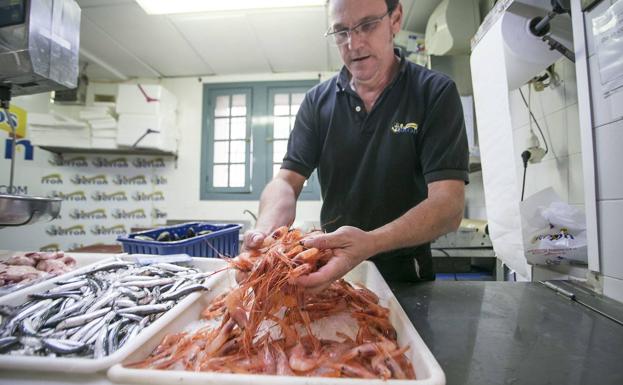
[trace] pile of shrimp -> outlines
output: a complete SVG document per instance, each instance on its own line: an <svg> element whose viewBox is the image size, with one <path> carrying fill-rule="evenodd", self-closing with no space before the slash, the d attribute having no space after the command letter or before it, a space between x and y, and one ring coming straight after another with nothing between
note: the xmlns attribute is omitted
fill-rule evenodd
<svg viewBox="0 0 623 385"><path fill-rule="evenodd" d="M264 242L261 249L245 252L230 261L230 267L245 273L237 288L218 297L202 312L202 319L219 321L219 328L204 326L192 333L182 332L168 335L146 359L126 366L137 368L175 369L233 373L395 379L416 379L413 367L404 354L409 348L398 345L396 332L389 320L389 309L379 306L379 298L371 291L363 287L356 288L341 278L319 294L312 294L295 285L294 278L315 271L332 257L332 251L302 247L302 240L316 232L305 234L299 230L283 227L274 231ZM312 323L318 320L346 312L357 324L357 332L352 336L339 332L334 333L340 341L317 338L312 332Z"/></svg>

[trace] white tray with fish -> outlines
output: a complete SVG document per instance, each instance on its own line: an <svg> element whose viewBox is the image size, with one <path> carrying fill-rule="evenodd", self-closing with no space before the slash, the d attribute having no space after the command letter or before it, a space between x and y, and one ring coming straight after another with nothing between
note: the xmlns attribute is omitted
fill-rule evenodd
<svg viewBox="0 0 623 385"><path fill-rule="evenodd" d="M168 324L202 295L195 290L206 290L204 283L213 272L227 266L227 261L211 258L186 258L190 261L182 268L161 263L154 265L136 264L137 256L121 255L109 258L1 298L0 307L4 312L13 307L23 306L9 316L4 316L0 329L0 368L15 370L92 373L106 369L122 360L129 354L147 341L162 327ZM161 261L164 256L153 256L154 260ZM31 299L33 304L26 304Z"/></svg>
<svg viewBox="0 0 623 385"><path fill-rule="evenodd" d="M334 378L312 377L302 377L261 374L238 374L203 371L186 371L174 366L171 370L141 369L126 367L146 359L163 340L166 336L181 332L191 333L211 321L200 320L202 313L220 294L230 291L237 286L233 271L224 271L213 277L208 284L211 290L200 295L179 314L130 355L121 363L115 365L109 369L108 376L113 382L124 383L158 385L181 384L278 384L343 384L347 385L364 384L388 384L445 385L445 375L434 357L415 329L402 308L373 263L364 261L344 277L351 283L363 285L378 296L380 304L390 310L389 320L397 333L397 339L400 346L410 346L404 355L412 363L416 380ZM313 334L320 332L325 335L318 338L330 338L337 330L343 335L349 333L350 326L337 324L340 320L319 319L312 324Z"/></svg>

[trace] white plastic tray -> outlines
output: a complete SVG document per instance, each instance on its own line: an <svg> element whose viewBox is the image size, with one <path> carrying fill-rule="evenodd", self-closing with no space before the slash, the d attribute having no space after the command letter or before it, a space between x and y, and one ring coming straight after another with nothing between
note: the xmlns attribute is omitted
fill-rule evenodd
<svg viewBox="0 0 623 385"><path fill-rule="evenodd" d="M78 272L83 272L89 269L89 265L102 261L112 261L113 258L111 254L101 254L97 253L93 254L81 253L70 253L65 254L70 256L76 260L76 264L73 270L63 274L57 275L50 275L41 279L36 280L32 282L24 284L6 294L0 296L0 300L4 303L4 301L10 301L14 298L21 298L22 294L25 293L29 294L43 291L42 287L47 287L48 282L56 282L62 280L66 277L74 276ZM0 260L6 259L19 252L0 251Z"/></svg>
<svg viewBox="0 0 623 385"><path fill-rule="evenodd" d="M422 385L445 385L445 375L434 357L415 329L411 322L373 263L363 262L350 272L345 278L351 282L363 284L379 296L381 305L390 308L390 320L396 329L400 346L409 344L411 348L405 353L413 364L417 380L392 380L348 379L262 375L232 374L209 372L196 372L176 370L163 370L126 368L121 364L117 364L109 369L108 376L113 382L138 384L159 385L181 384L188 385L224 384L251 384L266 385L270 384L281 385L291 384L298 385L329 384L360 385L364 384L379 385L403 384ZM172 320L124 360L123 363L137 362L147 357L166 335L183 330L191 323L199 319L199 315L214 297L235 285L233 271L216 274L208 283L212 289L207 293L201 294L195 298L193 303L186 306L176 319Z"/></svg>
<svg viewBox="0 0 623 385"><path fill-rule="evenodd" d="M138 334L138 335L112 354L99 359L89 358L28 356L5 354L0 355L0 369L64 372L69 373L92 373L106 369L121 361L131 353L148 341L162 328L170 323L201 297L201 293L196 292L189 295ZM66 279L83 273L96 265L92 264L63 275L6 296L0 299L0 305L18 305L25 302L29 294L36 292L42 292L57 286L53 283L61 279ZM215 271L226 266L227 262L223 260L214 258L193 258L190 264L200 270L206 272ZM134 256L123 254L120 259L134 262ZM111 257L96 264L108 262L114 259Z"/></svg>

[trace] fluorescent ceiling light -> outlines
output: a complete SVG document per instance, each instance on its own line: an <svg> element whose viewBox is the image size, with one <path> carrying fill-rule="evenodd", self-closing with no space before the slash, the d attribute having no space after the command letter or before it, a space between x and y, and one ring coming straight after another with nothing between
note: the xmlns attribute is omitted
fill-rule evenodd
<svg viewBox="0 0 623 385"><path fill-rule="evenodd" d="M282 8L320 6L325 4L327 0L136 0L141 7L149 14L153 15L162 14L189 13L219 11L244 10L251 9Z"/></svg>

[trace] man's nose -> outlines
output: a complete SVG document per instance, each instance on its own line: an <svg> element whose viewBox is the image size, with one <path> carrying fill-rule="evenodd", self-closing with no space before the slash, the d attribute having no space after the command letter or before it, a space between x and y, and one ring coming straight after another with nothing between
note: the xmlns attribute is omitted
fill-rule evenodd
<svg viewBox="0 0 623 385"><path fill-rule="evenodd" d="M352 31L349 33L348 44L347 42L349 50L355 49L361 46L363 41L363 38L359 32L360 31Z"/></svg>

